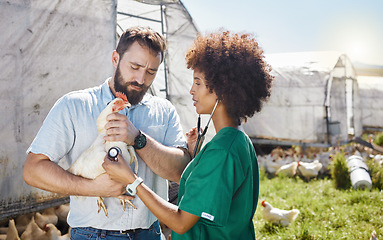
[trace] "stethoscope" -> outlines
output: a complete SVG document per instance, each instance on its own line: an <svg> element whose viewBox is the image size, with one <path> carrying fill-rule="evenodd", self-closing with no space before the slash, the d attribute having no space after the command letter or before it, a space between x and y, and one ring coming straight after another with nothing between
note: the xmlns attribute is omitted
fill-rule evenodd
<svg viewBox="0 0 383 240"><path fill-rule="evenodd" d="M206 135L209 124L216 109L217 105L219 101L220 100L217 100L211 114L210 113L210 117L202 133L201 132L201 118L199 114L197 124L198 136L197 141L195 146L192 158L193 158L198 154L200 150Z"/></svg>

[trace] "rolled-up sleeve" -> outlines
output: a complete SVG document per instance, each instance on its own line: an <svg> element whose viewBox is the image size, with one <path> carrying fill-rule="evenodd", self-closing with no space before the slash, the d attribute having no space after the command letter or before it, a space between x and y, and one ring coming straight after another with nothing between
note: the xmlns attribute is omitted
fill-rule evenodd
<svg viewBox="0 0 383 240"><path fill-rule="evenodd" d="M64 97L58 100L50 111L43 123L38 133L29 148L27 149L27 153L31 152L37 154L43 154L47 156L52 161L58 163L72 147L74 142L75 134L73 127L73 125L67 103L67 99Z"/></svg>

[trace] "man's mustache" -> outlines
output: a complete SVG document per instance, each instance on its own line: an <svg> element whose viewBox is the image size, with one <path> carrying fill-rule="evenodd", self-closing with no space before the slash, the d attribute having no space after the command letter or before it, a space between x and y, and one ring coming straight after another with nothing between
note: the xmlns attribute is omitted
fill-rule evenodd
<svg viewBox="0 0 383 240"><path fill-rule="evenodd" d="M144 84L140 84L137 82L132 82L127 85L132 85L138 87L142 89L144 89L145 85Z"/></svg>

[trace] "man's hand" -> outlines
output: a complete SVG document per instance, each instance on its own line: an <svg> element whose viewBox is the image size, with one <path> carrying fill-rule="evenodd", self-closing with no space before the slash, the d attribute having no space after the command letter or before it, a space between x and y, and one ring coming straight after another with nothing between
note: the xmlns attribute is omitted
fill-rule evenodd
<svg viewBox="0 0 383 240"><path fill-rule="evenodd" d="M139 135L139 131L131 122L127 117L127 116L117 113L112 113L107 116L108 123L105 126L106 131L106 135L103 140L110 141L120 141L124 142L128 145L134 145L134 141L135 137Z"/></svg>
<svg viewBox="0 0 383 240"><path fill-rule="evenodd" d="M126 192L126 184L125 184L112 180L108 174L105 173L100 175L93 180L96 189L95 190L96 192L100 194L94 194L103 197L117 197L121 195Z"/></svg>

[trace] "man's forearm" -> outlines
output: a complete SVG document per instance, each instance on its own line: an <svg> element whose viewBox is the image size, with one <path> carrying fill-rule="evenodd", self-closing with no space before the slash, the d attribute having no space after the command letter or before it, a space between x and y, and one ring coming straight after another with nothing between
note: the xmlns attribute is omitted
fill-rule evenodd
<svg viewBox="0 0 383 240"><path fill-rule="evenodd" d="M151 170L161 177L178 183L180 180L181 175L184 169L190 160L190 155L187 150L182 148L168 147L163 145L159 143L148 135L146 135L147 139L147 143L145 147L139 150L136 150L137 154L141 157Z"/></svg>
<svg viewBox="0 0 383 240"><path fill-rule="evenodd" d="M83 196L118 196L122 191L122 183L115 186L117 182L111 181L106 173L105 176L101 176L93 180L74 175L68 172L41 154L37 154L29 153L24 166L23 176L26 183L34 187L59 194Z"/></svg>
<svg viewBox="0 0 383 240"><path fill-rule="evenodd" d="M44 159L34 154L30 153L28 156L24 166L23 175L25 182L30 185L34 187L42 189L48 191L66 195L75 195L75 190L70 189L74 186L72 177L77 177L75 176L69 176L70 174L56 164L52 162L48 159Z"/></svg>

